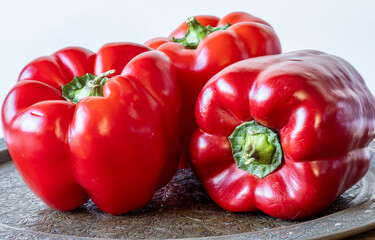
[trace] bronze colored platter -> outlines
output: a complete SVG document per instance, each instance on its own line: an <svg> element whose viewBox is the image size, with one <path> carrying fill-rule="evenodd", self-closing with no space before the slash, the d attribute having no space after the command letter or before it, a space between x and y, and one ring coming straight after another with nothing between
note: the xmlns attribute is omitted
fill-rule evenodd
<svg viewBox="0 0 375 240"><path fill-rule="evenodd" d="M168 185L157 192L151 202L145 207L139 210L119 216L114 216L101 212L90 200L75 211L62 212L51 209L38 199L26 186L17 172L9 155L3 139L0 139L0 239L84 239L173 238L258 239L330 239L346 237L368 230L375 227L375 143L371 145L372 153L371 166L369 171L363 179L337 199L330 207L316 217L302 221L287 221L274 218L259 212L253 213L233 213L224 211L212 202L190 170L179 170L174 178Z"/></svg>

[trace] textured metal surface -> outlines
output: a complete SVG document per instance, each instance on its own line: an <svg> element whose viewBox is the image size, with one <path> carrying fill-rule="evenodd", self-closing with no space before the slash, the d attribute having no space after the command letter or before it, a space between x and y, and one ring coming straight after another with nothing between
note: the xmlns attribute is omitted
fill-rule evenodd
<svg viewBox="0 0 375 240"><path fill-rule="evenodd" d="M375 160L373 155L371 168L366 176L357 184L336 200L326 211L312 219L304 221L286 221L273 218L261 213L232 213L224 211L214 204L207 195L198 181L189 170L180 170L172 181L167 186L156 193L151 203L142 209L120 216L113 216L103 213L90 201L76 211L64 212L52 210L33 195L23 182L12 163L6 150L1 150L6 145L0 140L0 162L6 162L0 165L0 239L70 239L103 238L111 239L128 238L185 238L216 237L220 239L275 239L286 238L290 239L333 238L348 236L375 227Z"/></svg>

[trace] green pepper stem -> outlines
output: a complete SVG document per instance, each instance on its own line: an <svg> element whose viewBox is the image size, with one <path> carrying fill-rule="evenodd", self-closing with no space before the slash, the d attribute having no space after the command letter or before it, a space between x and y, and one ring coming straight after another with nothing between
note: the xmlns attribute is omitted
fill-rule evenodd
<svg viewBox="0 0 375 240"><path fill-rule="evenodd" d="M178 43L182 44L185 48L192 49L196 49L200 42L202 40L208 35L216 31L229 29L230 24L228 23L222 27L213 27L209 25L206 26L206 27L201 24L200 23L193 15L192 17L188 18L186 22L188 26L188 29L186 35L182 38L177 39L173 37L172 36L172 41Z"/></svg>
<svg viewBox="0 0 375 240"><path fill-rule="evenodd" d="M233 157L237 165L237 167L248 172L253 175L258 177L263 178L277 169L277 168L281 163L282 155L282 149L278 139L278 135L270 129L260 125L254 121L247 122L238 126L229 137L229 140L231 145Z"/></svg>
<svg viewBox="0 0 375 240"><path fill-rule="evenodd" d="M88 81L91 82L93 84L100 84L100 83L104 77L108 76L109 75L114 73L116 71L114 70L110 70L97 76L92 80Z"/></svg>
<svg viewBox="0 0 375 240"><path fill-rule="evenodd" d="M114 73L116 70L110 70L97 76L90 74L89 73L81 77L75 77L71 82L67 84L62 86L62 96L67 100L76 103L82 99L91 96L103 96L103 88L105 83L108 79L107 76Z"/></svg>

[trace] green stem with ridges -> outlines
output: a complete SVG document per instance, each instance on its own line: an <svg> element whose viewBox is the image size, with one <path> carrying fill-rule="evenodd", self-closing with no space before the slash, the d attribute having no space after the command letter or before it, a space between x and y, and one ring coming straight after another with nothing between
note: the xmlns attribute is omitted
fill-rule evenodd
<svg viewBox="0 0 375 240"><path fill-rule="evenodd" d="M237 165L237 167L248 172L253 175L261 178L265 177L277 169L277 168L281 163L283 155L282 149L278 137L277 133L266 127L259 125L255 120L250 122L246 122L238 126L228 138L232 149L233 157Z"/></svg>
<svg viewBox="0 0 375 240"><path fill-rule="evenodd" d="M72 81L67 84L62 86L62 96L67 100L76 103L82 99L91 96L103 96L103 88L105 83L108 79L107 76L114 73L116 70L110 70L97 76L88 73L83 76L78 76L72 79Z"/></svg>
<svg viewBox="0 0 375 240"><path fill-rule="evenodd" d="M208 35L216 31L223 30L225 30L229 28L230 24L228 22L225 26L219 27L213 27L209 25L205 26L201 25L199 21L193 16L193 17L188 18L186 22L188 26L188 30L186 34L183 38L175 39L177 38L172 37L172 41L178 43L182 44L185 48L192 49L196 49L202 39L203 39Z"/></svg>

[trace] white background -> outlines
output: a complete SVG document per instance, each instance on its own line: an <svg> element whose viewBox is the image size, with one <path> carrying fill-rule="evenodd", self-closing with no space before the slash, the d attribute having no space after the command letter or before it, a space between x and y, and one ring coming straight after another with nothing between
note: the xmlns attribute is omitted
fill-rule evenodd
<svg viewBox="0 0 375 240"><path fill-rule="evenodd" d="M142 43L153 37L166 36L189 16L203 14L215 15L221 17L232 11L243 11L248 12L269 22L275 29L281 41L284 52L301 49L316 49L340 56L349 61L360 72L372 92L375 93L375 1L369 0L322 0L266 1L234 0L224 1L182 0L148 1L136 0L128 1L122 0L90 1L68 0L61 1L23 0L0 0L0 102L2 103L10 88L15 84L20 71L30 60L43 55L48 55L61 48L68 46L81 46L96 51L106 42L127 41Z"/></svg>

